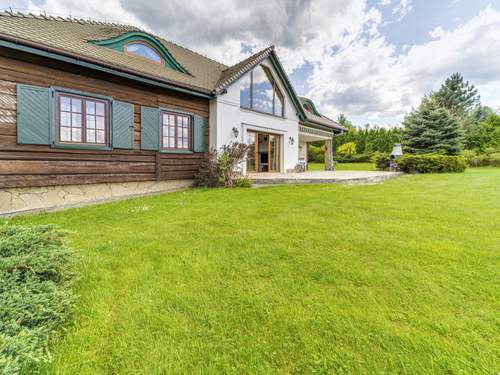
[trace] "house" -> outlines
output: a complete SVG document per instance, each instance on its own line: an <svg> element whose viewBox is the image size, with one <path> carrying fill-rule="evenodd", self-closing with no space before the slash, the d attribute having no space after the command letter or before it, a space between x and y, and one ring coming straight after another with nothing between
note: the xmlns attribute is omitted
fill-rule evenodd
<svg viewBox="0 0 500 375"><path fill-rule="evenodd" d="M321 115L311 100L298 97L283 68L273 47L269 47L230 67L132 26L79 19L6 12L1 12L0 21L0 213L166 190L189 185L206 151L234 141L247 142L252 146L243 169L245 173L279 172L284 173L294 170L298 163L305 163L307 142L326 139L331 161L331 139L343 129L335 122Z"/></svg>

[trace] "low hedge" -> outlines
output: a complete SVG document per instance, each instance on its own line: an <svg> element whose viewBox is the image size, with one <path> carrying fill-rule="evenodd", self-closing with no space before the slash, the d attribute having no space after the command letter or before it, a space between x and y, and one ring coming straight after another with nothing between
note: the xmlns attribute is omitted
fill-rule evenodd
<svg viewBox="0 0 500 375"><path fill-rule="evenodd" d="M64 244L64 235L53 226L45 226L25 227L0 225L0 374L20 373L33 373L37 364L50 362L49 344L57 333L61 325L69 318L72 305L75 299L70 288L73 277L72 266L74 257Z"/></svg>
<svg viewBox="0 0 500 375"><path fill-rule="evenodd" d="M489 166L496 167L500 167L500 152L487 153L479 154L471 150L467 150L462 153L465 158L466 162L469 167L484 167Z"/></svg>
<svg viewBox="0 0 500 375"><path fill-rule="evenodd" d="M464 172L467 166L464 156L452 156L437 154L405 154L396 161L401 171L408 173L431 173Z"/></svg>
<svg viewBox="0 0 500 375"><path fill-rule="evenodd" d="M340 163L362 163L371 162L372 160L372 155L370 154L356 154L352 155L348 155L344 156L338 155L335 156L334 160Z"/></svg>

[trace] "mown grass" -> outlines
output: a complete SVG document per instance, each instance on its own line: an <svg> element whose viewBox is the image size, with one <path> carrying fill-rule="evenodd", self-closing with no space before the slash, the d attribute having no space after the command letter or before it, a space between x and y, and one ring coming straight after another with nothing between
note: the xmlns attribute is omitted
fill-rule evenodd
<svg viewBox="0 0 500 375"><path fill-rule="evenodd" d="M376 167L374 163L335 163L335 169L340 171L349 170L371 171L375 171ZM308 164L308 170L314 171L315 170L324 170L324 163L310 162Z"/></svg>
<svg viewBox="0 0 500 375"><path fill-rule="evenodd" d="M53 366L47 370L63 374L92 373L148 374L156 373L477 373L491 374L499 372L500 287L500 169L474 169L462 174L405 176L377 185L352 186L338 185L279 186L256 189L197 190L161 195L54 213L13 218L10 223L23 224L55 223L71 231L71 246L81 254L77 291L80 296L75 324L55 349Z"/></svg>

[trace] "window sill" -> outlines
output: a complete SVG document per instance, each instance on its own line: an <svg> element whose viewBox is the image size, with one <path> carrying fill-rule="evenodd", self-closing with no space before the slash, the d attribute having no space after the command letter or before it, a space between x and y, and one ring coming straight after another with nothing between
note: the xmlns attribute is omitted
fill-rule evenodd
<svg viewBox="0 0 500 375"><path fill-rule="evenodd" d="M166 149L160 149L159 152L161 153L178 154L193 154L194 152L195 151L189 150L184 150Z"/></svg>
<svg viewBox="0 0 500 375"><path fill-rule="evenodd" d="M265 112L249 108L241 106L239 108L245 111L253 112L259 114L270 116L278 119L282 119L285 120L286 118L285 116L281 116Z"/></svg>
<svg viewBox="0 0 500 375"><path fill-rule="evenodd" d="M51 145L52 148L61 149L65 149L86 150L107 151L113 150L113 148L108 145L96 145L74 144L65 144L55 143Z"/></svg>

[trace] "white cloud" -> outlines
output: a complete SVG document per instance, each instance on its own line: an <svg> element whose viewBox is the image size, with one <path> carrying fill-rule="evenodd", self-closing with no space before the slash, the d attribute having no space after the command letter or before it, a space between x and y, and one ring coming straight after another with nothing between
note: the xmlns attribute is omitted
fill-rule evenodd
<svg viewBox="0 0 500 375"><path fill-rule="evenodd" d="M329 115L342 112L348 115L381 123L386 122L397 123L407 111L418 104L423 94L438 88L442 81L454 72L459 71L478 88L483 97L483 103L496 107L500 101L500 18L500 13L489 7L462 26L452 31L445 31L441 29L433 34L434 39L426 43L411 46L399 55L381 34L371 39L361 38L354 41L349 47L332 56L325 57L320 64L316 64L309 82L312 89L309 95L319 102L320 107L327 108Z"/></svg>
<svg viewBox="0 0 500 375"><path fill-rule="evenodd" d="M411 0L400 0L398 4L392 9L392 13L396 16L398 21L402 20L404 18L412 11L413 7L411 3Z"/></svg>
<svg viewBox="0 0 500 375"><path fill-rule="evenodd" d="M437 27L429 33L429 36L433 39L437 39L441 38L444 34L444 29L440 26Z"/></svg>
<svg viewBox="0 0 500 375"><path fill-rule="evenodd" d="M38 8L51 12L118 21L134 24L228 64L236 62L245 57L241 50L242 43L260 49L276 43L280 58L289 73L307 63L313 69L306 86L311 89L308 95L313 97L325 114L335 118L340 112L360 121L396 124L412 106L417 105L423 94L436 87L451 73L459 71L479 88L485 103L498 106L500 99L500 13L489 7L467 23L454 30L445 30L439 27L431 31L429 42L417 45L405 45L399 50L388 42L380 30L388 21L377 8L367 6L366 0L256 0L252 2L228 0L212 0L209 4L204 0L161 0L146 2L131 0L45 0ZM376 7L389 7L392 18L401 19L412 11L412 0L378 0ZM41 3L37 0L28 7L35 8Z"/></svg>

